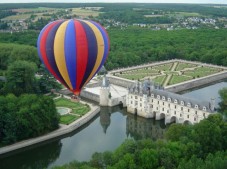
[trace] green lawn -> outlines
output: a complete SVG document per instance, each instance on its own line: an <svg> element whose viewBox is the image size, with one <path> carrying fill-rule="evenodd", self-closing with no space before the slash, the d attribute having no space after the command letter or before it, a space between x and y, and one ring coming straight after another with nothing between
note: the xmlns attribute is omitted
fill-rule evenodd
<svg viewBox="0 0 227 169"><path fill-rule="evenodd" d="M60 123L68 125L69 124L78 119L79 117L74 115L68 114L64 115L63 114L60 118Z"/></svg>
<svg viewBox="0 0 227 169"><path fill-rule="evenodd" d="M170 64L164 64L152 67L154 68L154 69L162 71L166 71L170 70L171 66L172 68L173 63L168 63Z"/></svg>
<svg viewBox="0 0 227 169"><path fill-rule="evenodd" d="M152 80L155 82L161 85L164 83L164 79L166 78L166 75L162 75L164 76L159 76Z"/></svg>
<svg viewBox="0 0 227 169"><path fill-rule="evenodd" d="M177 67L176 66L176 71L182 70L186 68L192 68L198 66L193 64L187 63L179 63Z"/></svg>
<svg viewBox="0 0 227 169"><path fill-rule="evenodd" d="M90 107L86 106L82 107L75 109L72 110L72 113L82 116L83 115L90 111Z"/></svg>
<svg viewBox="0 0 227 169"><path fill-rule="evenodd" d="M90 111L90 107L87 105L77 102L73 102L68 99L62 98L60 98L56 100L55 99L55 103L57 107L66 107L72 109L72 114L70 114L62 115L60 118L60 123L65 124L69 124L76 120L77 119L81 116L85 114Z"/></svg>
<svg viewBox="0 0 227 169"><path fill-rule="evenodd" d="M151 68L145 68L143 69L138 69L131 71L121 72L124 74L134 74L137 73L135 74L139 73L137 74L144 73L158 73L158 70L155 70Z"/></svg>
<svg viewBox="0 0 227 169"><path fill-rule="evenodd" d="M211 75L217 72L211 71L200 71L194 70L196 71L192 71L184 72L184 74L188 76L192 76L194 78L198 78L206 76Z"/></svg>
<svg viewBox="0 0 227 169"><path fill-rule="evenodd" d="M183 76L173 75L169 83L167 84L170 85L171 85L179 83L193 79L191 78L193 77Z"/></svg>
<svg viewBox="0 0 227 169"><path fill-rule="evenodd" d="M58 98L60 99L55 100L55 103L57 107L67 107L72 109L82 107L85 105L78 102L73 102L68 99L62 98Z"/></svg>

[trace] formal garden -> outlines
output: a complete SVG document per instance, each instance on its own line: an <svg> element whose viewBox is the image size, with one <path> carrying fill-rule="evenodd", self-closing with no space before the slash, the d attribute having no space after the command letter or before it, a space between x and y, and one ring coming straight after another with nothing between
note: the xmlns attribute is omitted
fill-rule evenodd
<svg viewBox="0 0 227 169"><path fill-rule="evenodd" d="M113 73L113 75L131 80L137 80L142 81L148 79L149 79L160 85L165 86L173 85L179 83L199 78L208 76L225 70L224 69L210 65L188 62L173 61L173 62L156 65L145 66L142 68L137 68L129 70Z"/></svg>
<svg viewBox="0 0 227 169"><path fill-rule="evenodd" d="M61 124L65 124L67 125L73 122L78 119L85 114L90 111L90 109L89 105L78 102L75 102L65 98L60 98L55 100L56 107L67 108L71 110L71 111L67 113L60 116L60 122Z"/></svg>

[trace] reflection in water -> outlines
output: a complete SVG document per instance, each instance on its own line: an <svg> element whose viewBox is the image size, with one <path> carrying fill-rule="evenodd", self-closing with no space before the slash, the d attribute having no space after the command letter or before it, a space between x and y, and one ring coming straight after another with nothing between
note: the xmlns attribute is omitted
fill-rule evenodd
<svg viewBox="0 0 227 169"><path fill-rule="evenodd" d="M157 121L154 119L147 119L140 117L135 116L130 114L128 114L126 124L127 137L129 135L135 139L136 140L150 138L154 140L161 139L164 137L164 133L166 129L165 125L164 124L164 120L158 121Z"/></svg>
<svg viewBox="0 0 227 169"><path fill-rule="evenodd" d="M0 158L0 168L3 169L40 169L45 168L53 162L59 157L61 150L62 145L60 141L61 140L58 140L39 147L38 148L39 151L36 150L38 149L30 149L20 153L18 153L22 155L15 154L8 157L4 157Z"/></svg>
<svg viewBox="0 0 227 169"><path fill-rule="evenodd" d="M154 140L161 139L164 137L164 133L166 129L166 127L164 123L164 120L157 121L154 119L148 119L130 114L128 113L126 113L126 109L121 108L120 110L117 105L116 107L110 108L104 107L101 109L100 116L100 123L103 128L103 131L106 135L107 131L107 130L111 123L111 113L113 113L117 111L121 111L121 112L123 116L127 115L126 120L126 132L127 138L133 138L136 140L150 138Z"/></svg>

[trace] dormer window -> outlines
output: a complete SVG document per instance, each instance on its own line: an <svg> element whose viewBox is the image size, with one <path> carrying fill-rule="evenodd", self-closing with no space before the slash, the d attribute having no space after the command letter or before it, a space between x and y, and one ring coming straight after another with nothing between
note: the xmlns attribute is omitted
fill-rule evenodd
<svg viewBox="0 0 227 169"><path fill-rule="evenodd" d="M177 105L178 102L176 98L174 101L174 103L176 103Z"/></svg>
<svg viewBox="0 0 227 169"><path fill-rule="evenodd" d="M181 101L181 105L184 105L184 101Z"/></svg>
<svg viewBox="0 0 227 169"><path fill-rule="evenodd" d="M190 107L191 107L191 103L188 103L187 106Z"/></svg>
<svg viewBox="0 0 227 169"><path fill-rule="evenodd" d="M157 99L160 99L160 95L157 95Z"/></svg>
<svg viewBox="0 0 227 169"><path fill-rule="evenodd" d="M162 100L165 100L165 96L162 96Z"/></svg>
<svg viewBox="0 0 227 169"><path fill-rule="evenodd" d="M168 102L171 102L171 98L168 98Z"/></svg>
<svg viewBox="0 0 227 169"><path fill-rule="evenodd" d="M196 103L195 108L198 109L198 105Z"/></svg>
<svg viewBox="0 0 227 169"><path fill-rule="evenodd" d="M151 97L154 98L154 94L151 94Z"/></svg>
<svg viewBox="0 0 227 169"><path fill-rule="evenodd" d="M204 111L206 111L206 107L204 105L203 110Z"/></svg>

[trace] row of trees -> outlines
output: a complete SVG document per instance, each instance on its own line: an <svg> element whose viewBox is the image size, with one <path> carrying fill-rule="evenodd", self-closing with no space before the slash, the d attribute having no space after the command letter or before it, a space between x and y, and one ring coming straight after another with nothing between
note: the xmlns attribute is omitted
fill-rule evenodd
<svg viewBox="0 0 227 169"><path fill-rule="evenodd" d="M56 110L54 102L50 97L46 96L39 96L31 94L25 94L18 97L12 94L5 96L0 96L0 143L8 144L13 143L25 139L38 136L58 128L59 116Z"/></svg>

